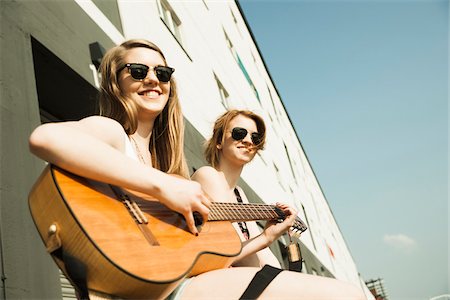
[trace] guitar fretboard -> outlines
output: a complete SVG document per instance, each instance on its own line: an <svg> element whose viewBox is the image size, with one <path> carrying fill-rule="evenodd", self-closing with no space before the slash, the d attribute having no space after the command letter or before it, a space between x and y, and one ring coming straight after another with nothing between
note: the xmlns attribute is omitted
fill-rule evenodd
<svg viewBox="0 0 450 300"><path fill-rule="evenodd" d="M277 219L284 218L284 213L278 208L274 206L261 204L248 204L236 203L216 202L212 202L210 209L210 213L207 219L214 221L226 220L231 221L244 221L267 220L272 220Z"/></svg>
<svg viewBox="0 0 450 300"><path fill-rule="evenodd" d="M210 213L207 220L214 221L225 221L225 220L234 222L241 221L272 220L285 220L285 215L282 210L275 206L263 204L239 203L213 202L210 208ZM291 230L302 233L307 230L307 226L297 216Z"/></svg>
<svg viewBox="0 0 450 300"><path fill-rule="evenodd" d="M286 217L283 211L279 208L273 205L248 203L238 203L216 202L212 202L209 208L210 212L208 216L208 221L228 221L235 222L265 220L275 220L282 221ZM300 218L296 217L293 225L291 228L292 231L299 234L307 230L307 227ZM144 212L150 213L152 209L152 204L140 201L139 208Z"/></svg>

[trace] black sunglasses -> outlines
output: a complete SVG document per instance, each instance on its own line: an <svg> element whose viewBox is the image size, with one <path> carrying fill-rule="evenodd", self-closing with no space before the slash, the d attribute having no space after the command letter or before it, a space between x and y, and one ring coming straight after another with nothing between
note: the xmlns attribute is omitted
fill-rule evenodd
<svg viewBox="0 0 450 300"><path fill-rule="evenodd" d="M244 128L240 127L236 127L232 129L231 133L234 140L239 141L243 139L247 136L248 132L248 130ZM252 134L251 132L251 139L254 145L259 145L262 141L262 136L261 134L257 132L253 132Z"/></svg>
<svg viewBox="0 0 450 300"><path fill-rule="evenodd" d="M149 69L152 69L155 73L158 80L165 83L170 81L172 73L176 70L175 69L167 66L160 66L150 67L144 64L136 63L129 63L124 66L118 70L118 73L124 69L124 68L128 68L129 72L133 79L140 81L144 80L147 76Z"/></svg>

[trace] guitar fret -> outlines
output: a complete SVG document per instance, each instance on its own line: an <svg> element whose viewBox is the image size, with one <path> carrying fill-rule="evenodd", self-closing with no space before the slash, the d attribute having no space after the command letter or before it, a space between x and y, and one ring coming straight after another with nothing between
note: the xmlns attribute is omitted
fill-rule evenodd
<svg viewBox="0 0 450 300"><path fill-rule="evenodd" d="M223 211L224 217L226 220L230 220L232 219L230 210L229 203L224 203L223 207Z"/></svg>
<svg viewBox="0 0 450 300"><path fill-rule="evenodd" d="M220 219L221 220L227 220L226 215L223 209L223 206L219 205L216 206L218 210L217 211L218 216Z"/></svg>
<svg viewBox="0 0 450 300"><path fill-rule="evenodd" d="M246 220L253 219L252 217L252 213L249 209L249 208L248 204L241 204L239 208L242 212L243 216L245 219Z"/></svg>
<svg viewBox="0 0 450 300"><path fill-rule="evenodd" d="M224 216L223 213L222 208L219 204L218 206L218 203L213 203L213 204L216 209L215 213L217 214L217 218L221 220L224 220Z"/></svg>
<svg viewBox="0 0 450 300"><path fill-rule="evenodd" d="M260 209L255 209L256 213L260 216L258 217L261 218L265 219L263 214Z"/></svg>
<svg viewBox="0 0 450 300"><path fill-rule="evenodd" d="M217 209L216 211L218 219L219 219L223 220L224 218L223 211L221 209L220 205L214 205L215 204L217 203L213 203L214 207Z"/></svg>
<svg viewBox="0 0 450 300"><path fill-rule="evenodd" d="M235 212L238 217L239 220L246 220L246 215L247 217L245 210L245 206L240 203L233 203L233 208ZM235 208L240 207L237 209Z"/></svg>
<svg viewBox="0 0 450 300"><path fill-rule="evenodd" d="M273 213L271 212L273 212L273 208L268 206L269 207L264 207L263 210L264 213L267 218L273 219L274 217Z"/></svg>
<svg viewBox="0 0 450 300"><path fill-rule="evenodd" d="M266 207L264 207L263 210L264 215L267 217L272 218L273 216L274 215L270 214L270 211L273 209Z"/></svg>
<svg viewBox="0 0 450 300"><path fill-rule="evenodd" d="M246 213L248 213L245 206L235 206L240 208L238 209L236 209L236 213L239 215L240 219L241 220L245 220Z"/></svg>
<svg viewBox="0 0 450 300"><path fill-rule="evenodd" d="M236 210L233 209L233 207L232 203L227 203L227 208L229 208L228 214L229 212L230 219L238 220L239 218L237 213Z"/></svg>
<svg viewBox="0 0 450 300"><path fill-rule="evenodd" d="M208 220L215 221L213 220L218 220L218 215L216 211L214 211L212 207L211 208L210 212L208 216Z"/></svg>
<svg viewBox="0 0 450 300"><path fill-rule="evenodd" d="M243 204L240 208L245 216L245 219L248 220L254 220L258 218L255 218L255 212L252 208L251 205L245 204Z"/></svg>
<svg viewBox="0 0 450 300"><path fill-rule="evenodd" d="M267 216L268 215L264 213L265 208L265 204L264 206L262 205L252 204L251 207L255 213L255 218L260 219L264 219L264 220L268 219Z"/></svg>
<svg viewBox="0 0 450 300"><path fill-rule="evenodd" d="M245 221L253 219L249 210L247 204L237 204L237 202L234 206L234 209L237 211L239 211L240 219L244 221Z"/></svg>

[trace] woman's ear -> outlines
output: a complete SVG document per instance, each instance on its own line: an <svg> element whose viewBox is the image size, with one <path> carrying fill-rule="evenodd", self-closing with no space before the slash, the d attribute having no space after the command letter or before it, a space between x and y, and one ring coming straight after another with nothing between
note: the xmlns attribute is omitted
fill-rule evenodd
<svg viewBox="0 0 450 300"><path fill-rule="evenodd" d="M217 149L221 150L222 149L222 145L220 144L218 144L216 145Z"/></svg>

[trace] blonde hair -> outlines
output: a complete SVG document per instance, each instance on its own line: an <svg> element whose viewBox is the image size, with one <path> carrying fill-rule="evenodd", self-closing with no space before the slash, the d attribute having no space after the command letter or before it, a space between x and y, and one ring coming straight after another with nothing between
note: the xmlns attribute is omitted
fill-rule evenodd
<svg viewBox="0 0 450 300"><path fill-rule="evenodd" d="M126 52L134 48L147 48L158 52L167 66L167 62L161 49L151 42L143 39L132 39L108 50L102 60L100 67L100 72L102 76L99 99L100 109L100 115L106 116L116 120L121 124L128 135L133 134L137 129L137 107L135 102L124 96L119 87L117 71L126 64L125 60ZM187 166L184 154L184 122L178 98L176 84L173 76L170 81L170 91L168 101L162 112L158 115L155 121L149 146L152 156L152 163L154 167L164 172L177 174L187 178L189 177Z"/></svg>
<svg viewBox="0 0 450 300"><path fill-rule="evenodd" d="M217 145L223 144L225 137L224 133L229 124L233 119L239 115L242 115L251 119L256 123L257 129L261 136L261 142L256 145L257 150L263 149L265 143L266 133L266 129L264 121L260 116L250 111L246 110L231 110L226 112L217 119L214 125L212 137L205 143L205 149L204 154L207 161L212 167L217 168L220 160L220 153L221 149L218 149Z"/></svg>

